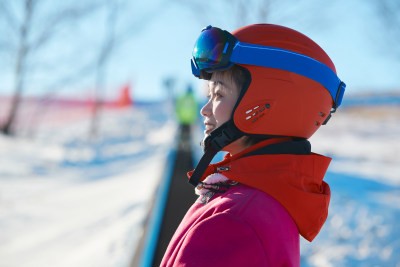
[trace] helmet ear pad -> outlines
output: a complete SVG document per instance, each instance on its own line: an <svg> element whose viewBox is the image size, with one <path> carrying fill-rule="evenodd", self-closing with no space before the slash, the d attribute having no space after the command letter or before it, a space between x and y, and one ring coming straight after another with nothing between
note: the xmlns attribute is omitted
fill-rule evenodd
<svg viewBox="0 0 400 267"><path fill-rule="evenodd" d="M248 70L251 75L251 83L234 111L233 116L234 123L238 129L247 134L254 134L284 136L307 138L311 137L318 129L322 124L330 113L330 108L333 104L333 100L328 91L320 84L310 79L300 75L283 70L262 67L249 65L240 65Z"/></svg>

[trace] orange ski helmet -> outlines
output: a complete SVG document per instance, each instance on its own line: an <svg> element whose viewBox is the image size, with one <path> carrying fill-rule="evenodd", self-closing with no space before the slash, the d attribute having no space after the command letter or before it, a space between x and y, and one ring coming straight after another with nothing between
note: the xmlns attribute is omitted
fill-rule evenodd
<svg viewBox="0 0 400 267"><path fill-rule="evenodd" d="M245 68L250 74L250 82L243 88L235 106L230 120L211 132L204 142L205 154L199 164L214 153L244 135L269 136L284 136L304 138L310 138L320 126L328 121L331 115L341 103L346 86L337 76L334 64L322 48L312 40L303 34L287 27L269 24L256 24L241 28L231 33L212 26L204 28L195 45L191 62L192 72L195 76L206 80L211 78L212 72L227 69L235 64ZM207 157L207 150L211 151ZM189 181L193 184L198 182Z"/></svg>
<svg viewBox="0 0 400 267"><path fill-rule="evenodd" d="M251 72L251 83L235 110L233 116L235 124L241 131L251 134L265 134L309 138L328 118L335 101L327 90L319 83L311 79L289 71L244 64L238 64ZM280 48L307 56L326 65L336 74L335 66L329 57L321 47L309 38L301 33L286 27L268 24L258 24L244 27L237 30L232 33L241 42Z"/></svg>

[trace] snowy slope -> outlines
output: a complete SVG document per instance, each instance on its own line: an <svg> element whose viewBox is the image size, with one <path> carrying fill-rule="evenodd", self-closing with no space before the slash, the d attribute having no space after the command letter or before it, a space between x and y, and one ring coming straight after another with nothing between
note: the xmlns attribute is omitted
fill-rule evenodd
<svg viewBox="0 0 400 267"><path fill-rule="evenodd" d="M142 228L152 196L156 189L165 167L168 152L174 144L175 122L166 106L150 105L120 110L108 111L104 118L102 134L94 141L88 141L86 135L89 122L85 119L63 128L44 127L36 139L10 138L0 135L0 266L127 266L130 261Z"/></svg>
<svg viewBox="0 0 400 267"><path fill-rule="evenodd" d="M381 182L400 186L400 105L361 106L355 106L345 107L334 114L331 120L326 126L322 126L319 130L310 140L312 144L313 151L322 154L334 157L330 170L336 172L358 175L363 177Z"/></svg>
<svg viewBox="0 0 400 267"><path fill-rule="evenodd" d="M325 178L331 188L332 195L328 219L321 232L312 243L302 240L301 246L302 266L396 266L400 266L400 227L397 222L400 218L400 106L396 104L392 105L372 105L350 106L339 109L328 124L320 129L311 139L313 151L333 157L331 165Z"/></svg>

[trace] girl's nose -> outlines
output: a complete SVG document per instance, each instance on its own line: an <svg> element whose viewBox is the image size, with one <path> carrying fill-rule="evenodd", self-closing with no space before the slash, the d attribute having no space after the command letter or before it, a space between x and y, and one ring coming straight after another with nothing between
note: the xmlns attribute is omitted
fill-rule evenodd
<svg viewBox="0 0 400 267"><path fill-rule="evenodd" d="M211 116L212 110L212 104L211 97L206 104L201 108L200 113L202 116L207 117Z"/></svg>

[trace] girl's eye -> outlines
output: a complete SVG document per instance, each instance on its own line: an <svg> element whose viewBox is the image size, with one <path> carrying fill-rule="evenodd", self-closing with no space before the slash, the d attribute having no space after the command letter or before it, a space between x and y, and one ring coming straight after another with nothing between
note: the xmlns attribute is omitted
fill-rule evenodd
<svg viewBox="0 0 400 267"><path fill-rule="evenodd" d="M215 96L217 99L223 97L223 96L220 92L216 92L215 95Z"/></svg>

